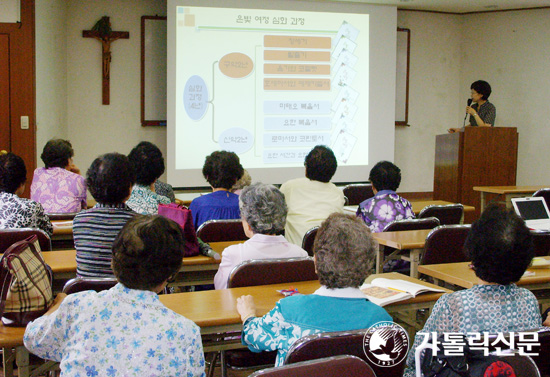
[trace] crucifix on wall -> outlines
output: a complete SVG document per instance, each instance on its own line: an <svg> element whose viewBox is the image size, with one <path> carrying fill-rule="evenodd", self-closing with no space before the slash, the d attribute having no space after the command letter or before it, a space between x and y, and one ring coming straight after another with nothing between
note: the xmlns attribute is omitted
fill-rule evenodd
<svg viewBox="0 0 550 377"><path fill-rule="evenodd" d="M101 42L102 46L102 103L105 105L109 105L110 101L110 74L111 52L111 43L118 39L129 39L129 32L112 31L109 17L104 16L97 22L91 30L83 30L82 36L86 38L94 38Z"/></svg>

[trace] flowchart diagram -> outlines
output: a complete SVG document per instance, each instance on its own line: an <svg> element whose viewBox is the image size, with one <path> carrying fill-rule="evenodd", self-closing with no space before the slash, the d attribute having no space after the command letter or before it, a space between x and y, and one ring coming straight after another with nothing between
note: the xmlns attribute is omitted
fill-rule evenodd
<svg viewBox="0 0 550 377"><path fill-rule="evenodd" d="M288 17L284 11L277 11L277 16L247 15L241 10L227 10L233 17L234 24L215 27L201 24L191 8L183 12L179 25L202 38L212 35L230 34L231 46L219 49L220 53L197 53L195 70L187 69L182 72L182 112L179 120L182 125L182 133L208 135L214 149L232 150L247 161L247 166L257 164L301 164L312 147L319 144L330 145L341 163L348 163L354 152L368 136L364 122L368 120L368 65L368 46L361 46L360 29L345 19L347 15L342 15L336 28L308 29L308 23L318 27L323 21L310 22L313 16L308 14L304 17ZM357 64L367 65L367 72L358 72ZM357 81L358 73L362 78Z"/></svg>

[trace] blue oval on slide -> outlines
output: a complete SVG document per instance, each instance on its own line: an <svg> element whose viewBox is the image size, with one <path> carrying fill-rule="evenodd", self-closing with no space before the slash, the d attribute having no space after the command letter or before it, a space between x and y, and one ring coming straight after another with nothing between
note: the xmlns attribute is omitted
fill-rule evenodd
<svg viewBox="0 0 550 377"><path fill-rule="evenodd" d="M218 142L222 150L230 151L237 154L241 154L248 151L253 145L253 136L247 129L241 128L236 127L225 130L220 134Z"/></svg>
<svg viewBox="0 0 550 377"><path fill-rule="evenodd" d="M208 90L205 82L199 75L193 75L186 81L183 98L184 107L187 114L191 119L196 121L201 119L205 115L208 105Z"/></svg>

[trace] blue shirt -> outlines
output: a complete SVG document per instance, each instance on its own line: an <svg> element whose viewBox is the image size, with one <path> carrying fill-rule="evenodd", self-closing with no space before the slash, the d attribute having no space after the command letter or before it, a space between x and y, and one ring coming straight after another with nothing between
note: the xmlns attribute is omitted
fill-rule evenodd
<svg viewBox="0 0 550 377"><path fill-rule="evenodd" d="M189 208L192 212L195 229L198 229L202 223L209 220L228 219L240 219L239 200L239 196L228 191L217 191L212 193L195 198L191 203Z"/></svg>
<svg viewBox="0 0 550 377"><path fill-rule="evenodd" d="M302 337L321 332L355 330L367 328L380 321L393 321L390 315L383 308L367 300L364 295L358 288L329 289L322 287L311 295L299 295L287 297L279 301L271 311L262 317L253 317L246 320L243 326L242 337L243 344L248 346L250 350L256 352L277 350L278 352L275 366L283 365L286 355L293 343Z"/></svg>

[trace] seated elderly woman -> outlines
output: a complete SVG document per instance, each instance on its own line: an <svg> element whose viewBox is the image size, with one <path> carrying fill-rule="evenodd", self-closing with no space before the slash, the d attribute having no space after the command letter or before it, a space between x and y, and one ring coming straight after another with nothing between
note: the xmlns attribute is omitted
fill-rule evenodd
<svg viewBox="0 0 550 377"><path fill-rule="evenodd" d="M198 197L192 201L189 208L192 212L195 229L198 229L202 223L208 220L219 219L236 219L240 218L239 207L239 196L229 191L243 174L244 170L240 163L239 158L235 153L226 151L215 151L211 155L207 156L202 171L204 177L212 187L213 192L209 194Z"/></svg>
<svg viewBox="0 0 550 377"><path fill-rule="evenodd" d="M244 188L239 198L239 205L244 231L249 240L241 244L230 246L223 251L221 263L214 279L215 289L222 289L227 288L228 279L233 268L244 261L254 259L288 258L297 257L308 257L307 252L300 247L288 242L283 235L287 212L284 195L274 186L260 183L256 183Z"/></svg>
<svg viewBox="0 0 550 377"><path fill-rule="evenodd" d="M318 145L313 148L305 158L305 177L289 180L280 187L285 197L289 209L285 231L285 235L289 241L297 245L302 245L304 235L310 229L319 225L332 213L336 212L343 213L343 208L345 201L342 190L330 182L337 169L337 160L332 150L326 146Z"/></svg>
<svg viewBox="0 0 550 377"><path fill-rule="evenodd" d="M237 309L243 322L242 341L251 351L278 351L276 366L282 365L290 346L301 337L310 334L329 331L342 331L367 328L380 321L393 321L388 313L381 307L367 300L359 288L368 276L374 262L376 245L368 230L360 220L353 216L336 213L329 216L322 224L318 231L314 244L315 265L321 286L313 295L297 295L284 298L277 303L274 309L262 317L256 317L256 309L252 296L243 296L237 299Z"/></svg>
<svg viewBox="0 0 550 377"><path fill-rule="evenodd" d="M0 154L0 229L19 228L37 228L41 229L51 236L53 231L52 225L41 204L35 201L20 197L23 193L25 189L26 177L27 171L24 162L22 158L12 153Z"/></svg>
<svg viewBox="0 0 550 377"><path fill-rule="evenodd" d="M117 235L125 224L137 214L125 204L130 194L135 178L135 174L127 157L117 153L108 153L97 158L93 161L87 172L87 183L90 191L97 203L93 208L78 213L75 217L73 223L73 233L76 252L77 276L82 277L113 277L111 266L112 253L111 248Z"/></svg>
<svg viewBox="0 0 550 377"><path fill-rule="evenodd" d="M34 172L33 180L31 186L31 199L41 203L47 213L55 213L78 212L87 207L87 196L85 179L80 175L80 171L73 161L74 151L70 142L66 140L58 139L52 139L45 144L41 157L45 165L45 168L37 168Z"/></svg>
<svg viewBox="0 0 550 377"><path fill-rule="evenodd" d="M160 195L155 192L155 183L160 176L164 173L165 168L164 159L159 148L152 143L144 141L140 143L132 150L128 156L136 175L136 183L134 186L130 197L126 203L131 209L140 214L158 214L158 204L168 204L172 201L165 196Z"/></svg>
<svg viewBox="0 0 550 377"><path fill-rule="evenodd" d="M422 342L426 333L436 332L440 334L444 333L499 332L515 332L535 328L541 326L541 318L537 300L531 292L514 284L521 278L534 256L532 237L523 220L513 212L496 206L491 206L486 209L478 220L473 224L464 246L464 250L471 259L474 271L480 282L472 288L444 295L437 301L422 331L418 333L407 360L406 376L415 376L414 356L416 347Z"/></svg>
<svg viewBox="0 0 550 377"><path fill-rule="evenodd" d="M42 358L59 361L62 375L101 376L129 375L142 376L204 376L204 358L199 327L191 321L165 307L159 300L158 293L162 291L170 278L179 271L184 253L184 238L180 227L173 221L157 216L137 216L126 224L118 236L113 246L113 270L119 283L109 290L101 292L87 291L68 295L60 294L45 315L27 325L24 337L25 348Z"/></svg>
<svg viewBox="0 0 550 377"><path fill-rule="evenodd" d="M401 197L395 192L399 186L401 181L401 171L397 166L388 161L379 161L371 170L369 176L375 196L364 201L359 206L357 212L357 216L362 218L366 225L374 232L381 232L385 226L393 221L398 220L414 218L415 216L409 201Z"/></svg>

